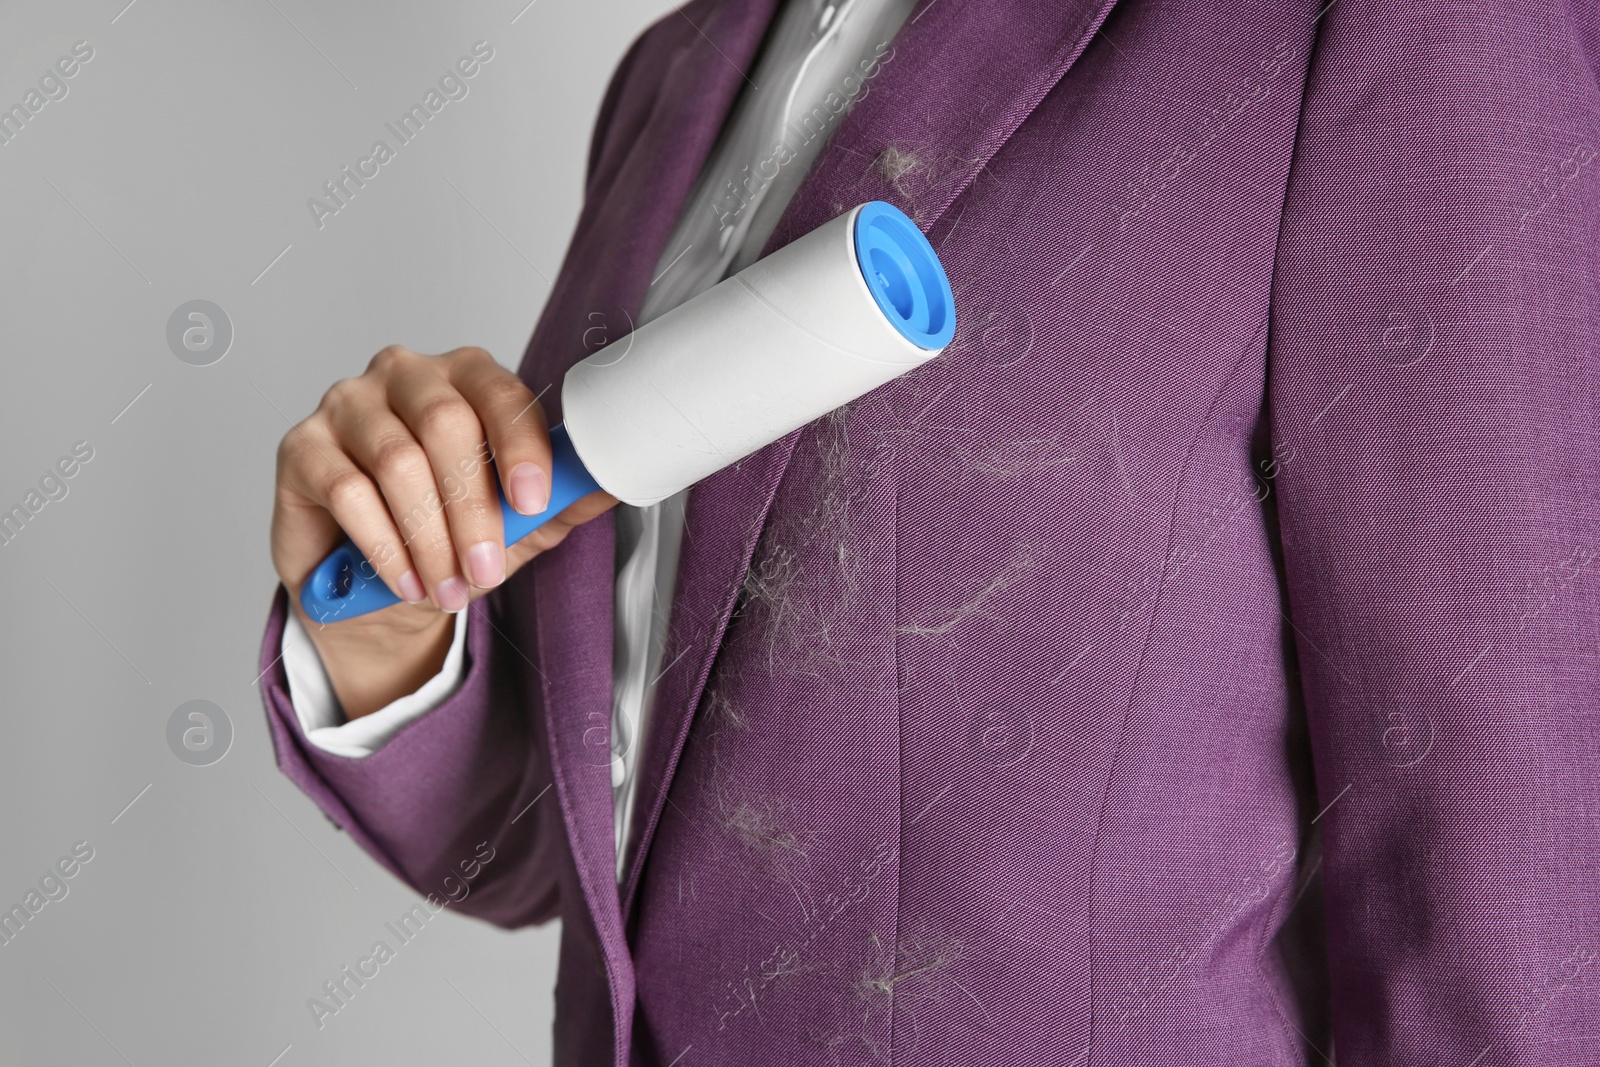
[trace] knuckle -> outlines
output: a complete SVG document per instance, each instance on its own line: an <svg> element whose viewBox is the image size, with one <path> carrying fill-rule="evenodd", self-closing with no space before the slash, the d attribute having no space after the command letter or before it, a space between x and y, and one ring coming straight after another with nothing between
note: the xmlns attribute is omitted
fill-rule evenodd
<svg viewBox="0 0 1600 1067"><path fill-rule="evenodd" d="M437 484L441 495L448 504L456 504L472 495L473 491L472 481L477 474L470 469L470 461L463 460L455 469L446 469L438 479Z"/></svg>
<svg viewBox="0 0 1600 1067"><path fill-rule="evenodd" d="M489 525L493 517L498 514L498 508L491 508L489 499L480 493L473 493L454 504L451 517L454 524L470 532L471 540L477 540L476 533Z"/></svg>
<svg viewBox="0 0 1600 1067"><path fill-rule="evenodd" d="M456 572L456 552L447 532L435 525L414 539L413 550L419 562L426 561L427 568L445 575Z"/></svg>
<svg viewBox="0 0 1600 1067"><path fill-rule="evenodd" d="M515 425L514 429L531 428L537 425L534 412L541 409L528 388L514 375L508 374L487 384L484 394L487 402L497 410L507 413L507 428L513 428L510 421L522 416Z"/></svg>
<svg viewBox="0 0 1600 1067"><path fill-rule="evenodd" d="M305 465L317 458L313 436L323 430L322 416L313 415L292 427L279 442L276 455L277 468L280 474Z"/></svg>
<svg viewBox="0 0 1600 1067"><path fill-rule="evenodd" d="M276 457L277 469L281 474L295 464L304 451L304 446L302 438L304 424L302 423L289 431L280 441L277 448Z"/></svg>
<svg viewBox="0 0 1600 1067"><path fill-rule="evenodd" d="M446 358L465 365L481 364L485 362L494 363L493 357L484 349L476 346L466 346L453 350Z"/></svg>
<svg viewBox="0 0 1600 1067"><path fill-rule="evenodd" d="M565 539L571 527L559 522L546 524L524 540L535 545L540 552L549 551L559 546Z"/></svg>
<svg viewBox="0 0 1600 1067"><path fill-rule="evenodd" d="M358 389L355 379L349 378L344 378L334 382L324 393L318 408L319 411L329 411L349 402L353 395Z"/></svg>
<svg viewBox="0 0 1600 1067"><path fill-rule="evenodd" d="M397 512L395 516L408 544L415 542L421 551L426 552L432 540L423 536L436 528L436 510L431 506L431 502L419 502L412 505L410 509L402 513Z"/></svg>
<svg viewBox="0 0 1600 1067"><path fill-rule="evenodd" d="M325 393L314 414L330 424L335 425L366 407L370 407L374 393L369 379L363 376L343 378L333 383Z"/></svg>
<svg viewBox="0 0 1600 1067"><path fill-rule="evenodd" d="M387 374L392 372L409 357L415 354L408 349L399 345L391 344L382 349L372 357L368 365L368 372L379 374Z"/></svg>
<svg viewBox="0 0 1600 1067"><path fill-rule="evenodd" d="M391 573L399 568L396 565L400 558L400 551L390 537L383 536L373 543L371 551L367 555L368 560L379 573Z"/></svg>
<svg viewBox="0 0 1600 1067"><path fill-rule="evenodd" d="M333 474L325 485L324 494L331 509L336 511L352 508L365 497L369 487L367 479L357 471L346 469Z"/></svg>
<svg viewBox="0 0 1600 1067"><path fill-rule="evenodd" d="M476 414L468 403L457 394L428 400L423 404L418 413L418 432L429 437L445 438L476 435L479 428Z"/></svg>
<svg viewBox="0 0 1600 1067"><path fill-rule="evenodd" d="M373 466L380 478L404 481L414 479L428 470L427 456L415 441L397 434L391 434L374 443L372 455Z"/></svg>

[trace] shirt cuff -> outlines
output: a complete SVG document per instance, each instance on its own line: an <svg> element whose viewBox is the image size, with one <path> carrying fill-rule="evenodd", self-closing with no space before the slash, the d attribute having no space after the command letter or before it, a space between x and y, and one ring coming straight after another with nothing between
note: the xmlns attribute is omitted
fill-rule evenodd
<svg viewBox="0 0 1600 1067"><path fill-rule="evenodd" d="M299 618L291 608L283 631L282 658L290 700L302 732L311 744L328 753L354 759L368 758L408 725L436 708L456 692L465 676L466 611L456 614L454 636L441 670L413 693L399 698L375 712L347 722L320 656Z"/></svg>

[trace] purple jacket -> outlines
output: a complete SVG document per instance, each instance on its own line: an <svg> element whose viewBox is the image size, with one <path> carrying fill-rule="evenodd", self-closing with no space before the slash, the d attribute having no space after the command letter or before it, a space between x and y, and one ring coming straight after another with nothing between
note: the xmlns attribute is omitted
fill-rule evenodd
<svg viewBox="0 0 1600 1067"><path fill-rule="evenodd" d="M944 356L694 488L662 681L642 755L638 815L620 893L614 878L609 750L613 529L609 516L580 529L473 610L468 678L457 695L363 762L315 751L298 732L279 667L265 685L280 767L390 871L428 893L485 839L497 848L461 909L507 927L563 919L555 1053L561 1065L835 1064L1290 1065L1423 1065L1600 1063L1600 376L1600 108L1594 4L1091 0L932 0L913 16L788 209L771 248L870 198L899 204L930 234L956 286L961 329ZM626 324L771 17L776 0L697 0L646 31L619 66L597 120L581 219L521 369L536 390L561 379L597 321ZM276 658L285 602L279 594L261 664Z"/></svg>

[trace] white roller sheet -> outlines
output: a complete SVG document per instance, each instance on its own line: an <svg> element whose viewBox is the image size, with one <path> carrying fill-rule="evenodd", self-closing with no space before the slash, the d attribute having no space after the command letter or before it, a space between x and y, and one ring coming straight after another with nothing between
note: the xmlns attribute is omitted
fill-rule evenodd
<svg viewBox="0 0 1600 1067"><path fill-rule="evenodd" d="M578 455L598 483L617 498L637 506L657 502L938 355L911 342L884 316L861 274L853 244L857 206L570 368L563 382L563 420Z"/></svg>

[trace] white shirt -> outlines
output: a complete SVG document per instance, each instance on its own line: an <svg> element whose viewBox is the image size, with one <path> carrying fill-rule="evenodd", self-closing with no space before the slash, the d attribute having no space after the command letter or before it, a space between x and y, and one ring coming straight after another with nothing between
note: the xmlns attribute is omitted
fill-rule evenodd
<svg viewBox="0 0 1600 1067"><path fill-rule="evenodd" d="M755 261L782 213L842 115L870 82L916 0L788 0L776 19L760 55L660 257L637 324L646 323ZM660 669L681 542L686 492L643 508L620 505L615 516L617 545L611 746L615 836L619 880L637 783L637 760ZM313 643L292 611L283 635L282 653L291 701L307 741L325 751L354 760L370 756L407 725L434 709L455 692L465 674L466 612L457 616L454 636L441 671L414 692L370 714L347 723Z"/></svg>

